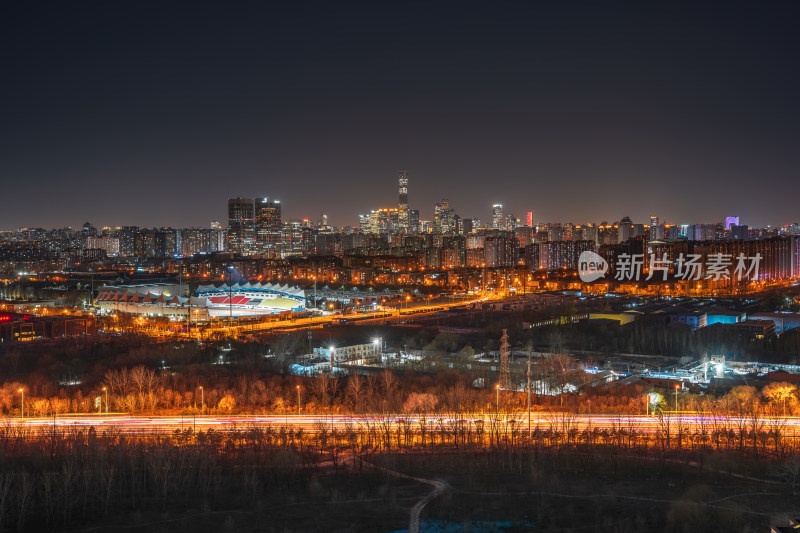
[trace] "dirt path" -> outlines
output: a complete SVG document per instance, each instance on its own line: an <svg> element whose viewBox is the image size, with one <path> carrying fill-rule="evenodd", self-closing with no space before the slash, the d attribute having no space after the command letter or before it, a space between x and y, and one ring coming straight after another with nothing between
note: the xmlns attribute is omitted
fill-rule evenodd
<svg viewBox="0 0 800 533"><path fill-rule="evenodd" d="M432 486L433 490L428 493L414 505L410 512L409 533L419 533L420 515L425 506L448 489L449 485L445 481L415 477L370 463L365 463L392 476L415 481Z"/></svg>
<svg viewBox="0 0 800 533"><path fill-rule="evenodd" d="M424 507L435 498L447 490L448 486L446 483L440 480L434 480L412 477L408 478L434 486L433 490L427 494L424 498L415 504L411 511L409 526L409 533L419 533L419 527L420 515Z"/></svg>

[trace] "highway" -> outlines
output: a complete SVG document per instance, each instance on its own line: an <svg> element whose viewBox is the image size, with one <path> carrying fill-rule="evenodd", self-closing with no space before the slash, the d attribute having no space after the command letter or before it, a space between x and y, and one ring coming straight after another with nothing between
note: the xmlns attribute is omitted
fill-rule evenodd
<svg viewBox="0 0 800 533"><path fill-rule="evenodd" d="M527 414L518 412L511 414L506 413L463 416L431 415L423 417L418 415L363 415L296 415L176 416L129 416L122 414L67 415L42 418L0 418L0 428L50 429L54 427L63 429L95 427L99 431L109 430L131 434L163 434L185 429L229 431L260 427L291 427L311 434L327 429L364 431L371 427L390 425L393 430L408 426L417 430L424 421L428 430L437 429L443 424L447 427L457 424L488 427L497 420L505 427L511 426L511 420L520 432L527 430ZM532 412L531 428L564 430L573 429L580 431L589 428L635 430L642 433L655 433L669 425L671 431L677 431L678 426L688 430L704 429L710 431L716 428L721 429L751 428L753 422L750 418L725 417L697 414L673 414L662 417L646 416L582 415ZM792 417L758 418L758 423L765 431L772 427L780 427L785 436L797 436L800 432L800 418Z"/></svg>

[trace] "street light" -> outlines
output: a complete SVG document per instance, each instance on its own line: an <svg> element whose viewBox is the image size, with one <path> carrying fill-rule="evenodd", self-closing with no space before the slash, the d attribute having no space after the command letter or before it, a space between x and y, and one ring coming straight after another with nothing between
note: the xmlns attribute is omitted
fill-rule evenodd
<svg viewBox="0 0 800 533"><path fill-rule="evenodd" d="M204 412L204 390L203 386L200 386L201 396L201 410L203 414Z"/></svg>
<svg viewBox="0 0 800 533"><path fill-rule="evenodd" d="M21 418L24 418L24 389L20 387L19 391L21 395Z"/></svg>
<svg viewBox="0 0 800 533"><path fill-rule="evenodd" d="M375 354L376 356L380 354L382 350L381 349L381 339L379 338L374 338L373 343L375 347Z"/></svg>
<svg viewBox="0 0 800 533"><path fill-rule="evenodd" d="M500 385L499 383L495 385L496 393L496 414L499 414L499 397Z"/></svg>
<svg viewBox="0 0 800 533"><path fill-rule="evenodd" d="M297 406L298 411L298 415L300 415L301 405L301 393L300 386L298 385L296 385L297 394L297 398L298 408Z"/></svg>
<svg viewBox="0 0 800 533"><path fill-rule="evenodd" d="M107 387L103 387L102 389L105 393L105 411L107 415L108 413L108 392Z"/></svg>
<svg viewBox="0 0 800 533"><path fill-rule="evenodd" d="M233 265L228 266L229 274L229 301L230 317L232 323L232 279L233 269L234 269Z"/></svg>
<svg viewBox="0 0 800 533"><path fill-rule="evenodd" d="M678 409L678 391L680 387L677 383L675 386L675 410L677 413Z"/></svg>

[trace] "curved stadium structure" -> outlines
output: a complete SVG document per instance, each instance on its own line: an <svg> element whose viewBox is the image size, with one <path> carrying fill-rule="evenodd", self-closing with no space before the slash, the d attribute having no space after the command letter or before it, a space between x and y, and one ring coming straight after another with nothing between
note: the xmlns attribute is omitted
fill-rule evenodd
<svg viewBox="0 0 800 533"><path fill-rule="evenodd" d="M119 312L142 315L157 316L186 317L191 312L193 318L255 316L277 314L287 312L296 312L305 310L307 301L304 290L293 287L270 284L239 282L232 285L225 283L217 285L209 284L199 286L194 296L188 298L181 296L183 288L173 284L152 284L113 286L101 287L95 300L100 310L105 313Z"/></svg>
<svg viewBox="0 0 800 533"><path fill-rule="evenodd" d="M210 316L249 316L275 314L289 311L296 312L305 310L307 300L304 290L285 285L239 282L232 285L226 283L218 285L212 284L198 286L196 293L198 298L205 301L205 306Z"/></svg>

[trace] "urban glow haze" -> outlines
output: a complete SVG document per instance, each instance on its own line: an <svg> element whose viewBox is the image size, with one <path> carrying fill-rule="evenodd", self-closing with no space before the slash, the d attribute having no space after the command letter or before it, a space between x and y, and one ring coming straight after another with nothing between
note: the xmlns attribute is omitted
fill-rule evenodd
<svg viewBox="0 0 800 533"><path fill-rule="evenodd" d="M492 202L521 217L533 209L536 221L613 221L625 216L644 223L651 214L676 224L723 221L730 214L753 226L796 222L800 103L797 98L800 45L796 26L800 5L782 1L756 11L756 5L672 4L617 6L598 3L545 5L440 4L302 5L196 3L169 5L154 3L19 4L6 9L0 137L0 182L4 191L0 228L78 226L88 219L96 225L187 226L226 220L226 198L268 196L284 200L284 218L317 218L324 211L334 225L357 225L359 213L396 204L396 171L409 170L409 205L430 220L434 202L446 197L461 216L489 220Z"/></svg>

